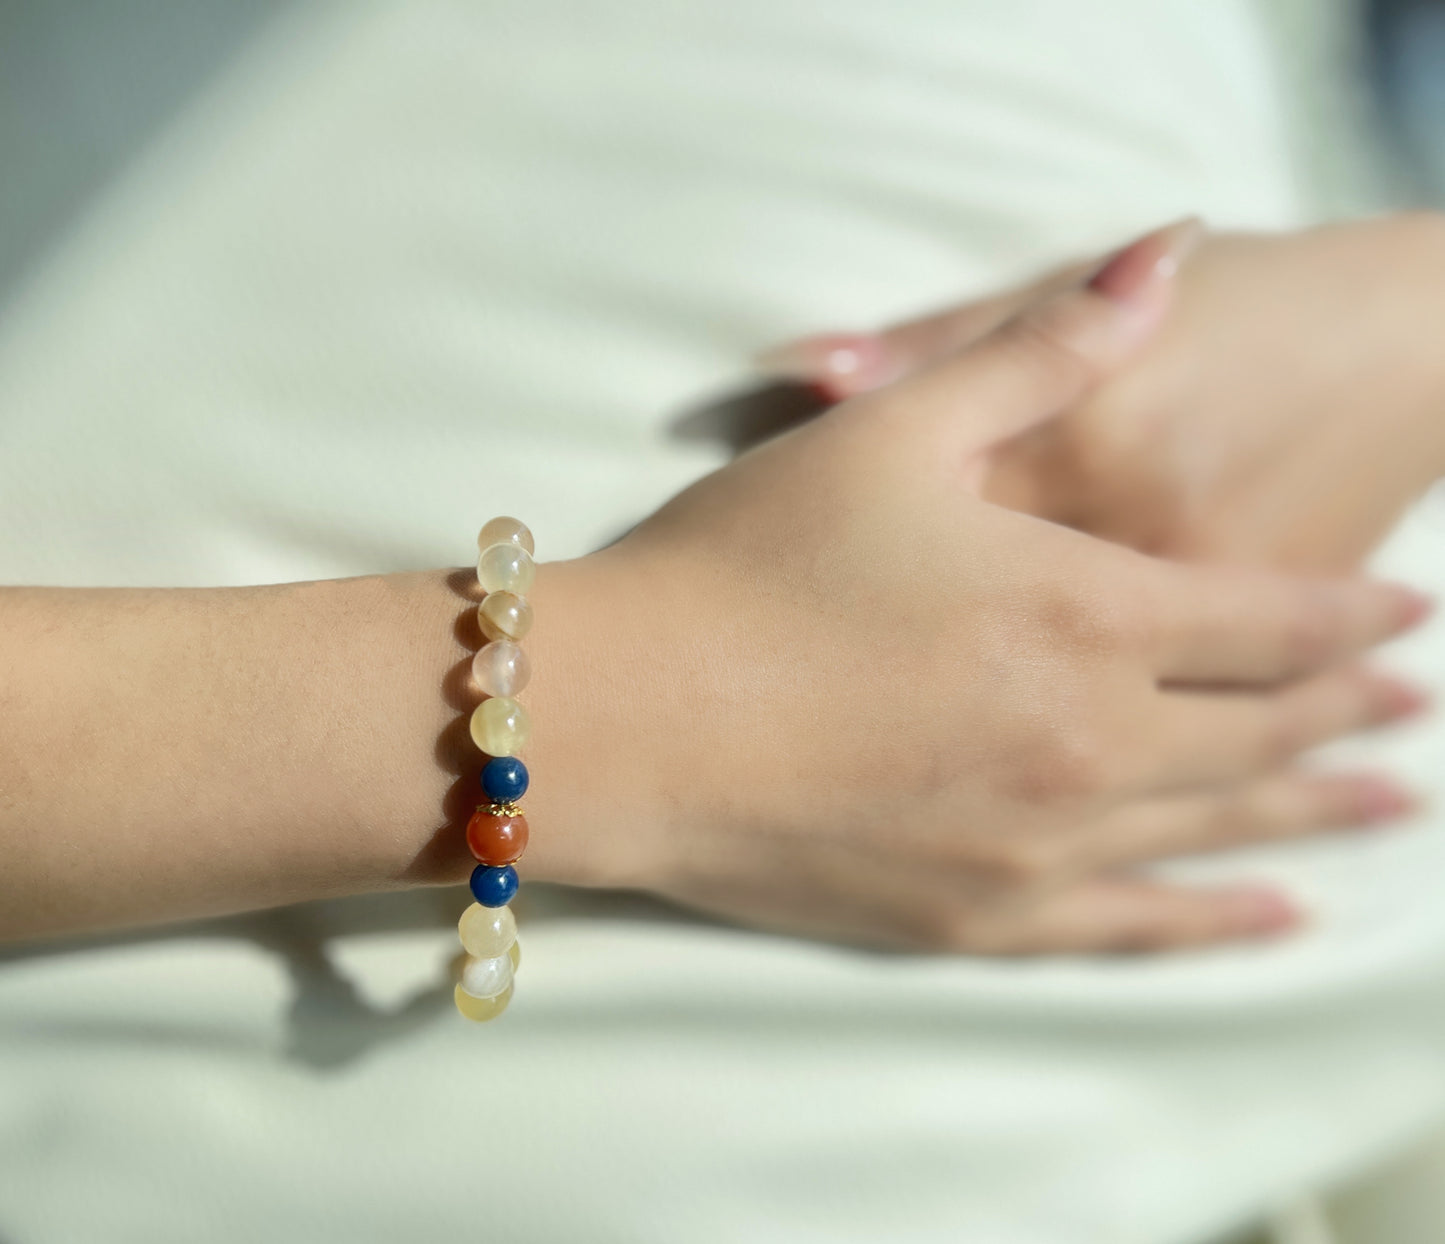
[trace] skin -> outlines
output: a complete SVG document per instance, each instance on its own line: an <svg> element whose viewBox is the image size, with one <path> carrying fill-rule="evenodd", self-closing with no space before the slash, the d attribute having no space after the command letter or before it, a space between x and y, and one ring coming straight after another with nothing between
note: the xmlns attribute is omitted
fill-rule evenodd
<svg viewBox="0 0 1445 1244"><path fill-rule="evenodd" d="M1413 213L1280 235L1206 236L1183 265L1178 298L1165 325L1134 364L1055 420L1002 447L993 457L986 494L1000 502L1160 555L1329 571L1352 569L1375 547L1401 514L1445 469L1445 354L1437 340L1445 281L1445 216ZM1080 281L1094 265L1070 265L1028 285L871 334L830 334L793 343L764 356L770 370L821 383L835 398L865 392L962 348L1037 298Z"/></svg>
<svg viewBox="0 0 1445 1244"><path fill-rule="evenodd" d="M532 596L539 621L527 639L538 673L526 695L538 727L526 754L535 776L525 878L634 887L767 927L873 943L997 953L1174 946L1278 932L1292 917L1280 897L1259 889L1191 890L1127 879L1120 868L1215 841L1222 822L1239 838L1275 837L1370 815L1382 792L1374 778L1292 775L1289 760L1316 743L1416 712L1416 693L1357 664L1368 648L1420 621L1425 603L1393 585L1163 561L994 504L978 494L995 446L1078 403L1135 356L1166 313L1178 236L1147 238L1093 283L1040 301L976 344L771 442L691 487L614 547L576 561L541 566ZM466 742L467 662L477 644L474 578L447 570L379 578L215 591L0 591L0 832L8 851L0 885L0 935L28 937L256 908L305 898L464 879L469 866L461 836L481 759Z"/></svg>

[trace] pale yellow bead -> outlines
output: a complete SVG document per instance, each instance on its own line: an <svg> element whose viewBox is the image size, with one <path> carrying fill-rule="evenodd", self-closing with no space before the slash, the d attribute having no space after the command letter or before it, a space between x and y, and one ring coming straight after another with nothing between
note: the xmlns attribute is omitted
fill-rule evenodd
<svg viewBox="0 0 1445 1244"><path fill-rule="evenodd" d="M489 593L478 606L477 612L479 627L488 640L494 641L503 640L520 641L531 628L533 620L532 606L523 598L509 591L502 590Z"/></svg>
<svg viewBox="0 0 1445 1244"><path fill-rule="evenodd" d="M477 565L478 582L485 593L504 591L521 596L530 590L535 579L536 567L532 557L526 550L515 544L503 543L489 546L480 553Z"/></svg>
<svg viewBox="0 0 1445 1244"><path fill-rule="evenodd" d="M474 903L463 913L458 924L458 933L462 945L469 955L481 959L499 956L516 945L517 926L510 907L490 908Z"/></svg>
<svg viewBox="0 0 1445 1244"><path fill-rule="evenodd" d="M514 941L509 948L508 952L514 972L519 969L521 960L520 942Z"/></svg>
<svg viewBox="0 0 1445 1244"><path fill-rule="evenodd" d="M491 520L483 526L478 535L478 545L479 551L497 543L507 543L519 546L529 554L535 554L535 545L532 533L520 520L507 516L502 516Z"/></svg>
<svg viewBox="0 0 1445 1244"><path fill-rule="evenodd" d="M522 647L507 640L488 642L473 655L472 676L479 690L489 696L514 696L525 688L530 679L530 661Z"/></svg>
<svg viewBox="0 0 1445 1244"><path fill-rule="evenodd" d="M530 734L530 720L526 709L517 701L509 697L494 697L481 702L473 712L470 721L471 738L481 752L493 757L515 755L525 746Z"/></svg>
<svg viewBox="0 0 1445 1244"><path fill-rule="evenodd" d="M495 957L482 959L468 956L462 966L459 983L464 991L476 998L494 998L511 987L515 970L509 954L502 954Z"/></svg>
<svg viewBox="0 0 1445 1244"><path fill-rule="evenodd" d="M474 997L466 992L459 982L454 988L454 1004L463 1017L474 1022L486 1022L495 1018L504 1012L512 998L514 987L510 986L501 994L495 997L484 999Z"/></svg>

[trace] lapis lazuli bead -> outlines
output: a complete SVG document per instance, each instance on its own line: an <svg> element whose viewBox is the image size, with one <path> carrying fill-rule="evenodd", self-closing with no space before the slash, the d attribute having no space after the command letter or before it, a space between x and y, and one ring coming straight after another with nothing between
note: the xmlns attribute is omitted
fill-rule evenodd
<svg viewBox="0 0 1445 1244"><path fill-rule="evenodd" d="M514 868L509 865L497 867L480 865L473 870L470 879L470 889L476 901L482 906L495 908L507 905L515 895L519 887L519 878Z"/></svg>
<svg viewBox="0 0 1445 1244"><path fill-rule="evenodd" d="M497 803L513 803L524 795L529 785L529 775L525 763L513 756L500 756L489 761L481 772L481 785L489 799Z"/></svg>

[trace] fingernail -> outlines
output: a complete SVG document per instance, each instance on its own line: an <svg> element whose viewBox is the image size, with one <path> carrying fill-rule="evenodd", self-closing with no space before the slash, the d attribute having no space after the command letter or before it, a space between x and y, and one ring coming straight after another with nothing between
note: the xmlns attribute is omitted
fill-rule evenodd
<svg viewBox="0 0 1445 1244"><path fill-rule="evenodd" d="M1418 810L1419 802L1417 798L1390 779L1383 776L1366 776L1360 780L1356 788L1356 810L1361 828L1374 828L1386 823L1397 820Z"/></svg>
<svg viewBox="0 0 1445 1244"><path fill-rule="evenodd" d="M1420 714L1431 704L1431 696L1425 689L1400 679L1386 678L1380 681L1379 702L1384 721L1397 721Z"/></svg>
<svg viewBox="0 0 1445 1244"><path fill-rule="evenodd" d="M1089 280L1088 287L1120 304L1151 309L1158 296L1177 274L1183 261L1199 244L1205 233L1203 222L1196 217L1189 217L1144 235L1112 255Z"/></svg>
<svg viewBox="0 0 1445 1244"><path fill-rule="evenodd" d="M1399 601L1399 633L1416 627L1434 613L1436 601L1430 596L1413 588L1402 585L1394 585Z"/></svg>
<svg viewBox="0 0 1445 1244"><path fill-rule="evenodd" d="M899 377L905 368L891 355L881 336L865 334L831 334L798 339L767 350L755 357L753 366L765 375L811 382L834 402L879 387Z"/></svg>
<svg viewBox="0 0 1445 1244"><path fill-rule="evenodd" d="M1225 893L1240 931L1265 934L1281 932L1298 926L1303 920L1303 912L1279 891L1263 887L1240 887Z"/></svg>

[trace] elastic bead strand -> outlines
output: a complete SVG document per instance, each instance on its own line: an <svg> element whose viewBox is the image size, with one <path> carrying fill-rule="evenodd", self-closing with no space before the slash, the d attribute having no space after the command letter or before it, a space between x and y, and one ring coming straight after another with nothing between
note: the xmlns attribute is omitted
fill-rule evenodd
<svg viewBox="0 0 1445 1244"><path fill-rule="evenodd" d="M474 743L489 759L480 773L480 784L488 802L478 805L466 827L467 848L478 862L468 880L474 901L460 917L457 932L466 956L454 963L454 1002L460 1014L475 1022L485 1022L503 1013L510 1002L521 957L515 919L508 905L517 892L520 880L513 865L526 850L530 828L517 803L531 783L527 767L515 754L527 744L531 729L528 711L514 698L530 681L531 665L519 642L533 626L533 610L526 597L536 578L535 545L531 532L520 521L505 515L489 521L478 534L477 582L484 594L476 609L477 626L486 641L471 658L472 680L484 698L471 712L467 728Z"/></svg>

